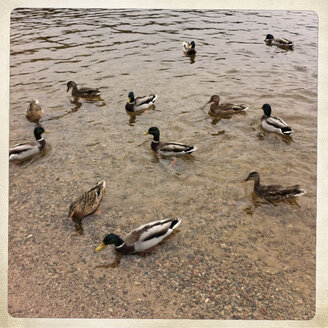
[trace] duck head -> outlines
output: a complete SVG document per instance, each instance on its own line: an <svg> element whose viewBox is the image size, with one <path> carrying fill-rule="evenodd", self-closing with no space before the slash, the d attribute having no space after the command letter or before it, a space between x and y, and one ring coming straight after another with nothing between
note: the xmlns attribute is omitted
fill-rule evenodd
<svg viewBox="0 0 328 328"><path fill-rule="evenodd" d="M212 95L210 99L207 104L211 103L215 103L219 104L220 100L220 97L217 95Z"/></svg>
<svg viewBox="0 0 328 328"><path fill-rule="evenodd" d="M246 176L248 177L244 179L241 181L244 183L251 180L258 180L259 178L259 173L255 171L254 171L248 174L250 175Z"/></svg>
<svg viewBox="0 0 328 328"><path fill-rule="evenodd" d="M271 114L271 107L270 105L266 103L267 104L265 104L261 107L259 108L263 110L265 115L269 117Z"/></svg>
<svg viewBox="0 0 328 328"><path fill-rule="evenodd" d="M73 88L73 89L77 87L76 83L72 81L69 81L67 84L67 92L71 89L69 88Z"/></svg>
<svg viewBox="0 0 328 328"><path fill-rule="evenodd" d="M118 236L112 233L110 233L104 237L103 241L95 250L95 252L97 252L101 250L107 246L108 245L113 244L117 247L118 247L124 244L124 241Z"/></svg>
<svg viewBox="0 0 328 328"><path fill-rule="evenodd" d="M134 93L131 91L130 93L129 91L127 103L134 102L135 101L134 97Z"/></svg>

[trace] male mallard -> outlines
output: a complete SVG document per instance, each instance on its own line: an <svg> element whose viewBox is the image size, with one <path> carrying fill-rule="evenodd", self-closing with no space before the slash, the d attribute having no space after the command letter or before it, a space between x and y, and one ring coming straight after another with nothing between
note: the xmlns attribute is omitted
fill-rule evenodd
<svg viewBox="0 0 328 328"><path fill-rule="evenodd" d="M272 34L267 34L265 39L264 41L269 45L276 45L280 46L291 47L293 46L293 42L290 41L284 38L274 38Z"/></svg>
<svg viewBox="0 0 328 328"><path fill-rule="evenodd" d="M78 89L76 83L72 81L69 81L67 84L67 93L72 87L72 96L75 97L90 98L94 97L98 97L100 96L100 92L98 89L94 88L82 88Z"/></svg>
<svg viewBox="0 0 328 328"><path fill-rule="evenodd" d="M173 230L179 226L182 221L178 218L176 219L169 219L151 222L141 226L130 232L129 234L122 238L112 233L105 236L102 243L94 250L97 252L103 249L106 245L114 244L116 251L125 254L130 254L145 251L158 244L169 235L173 232Z"/></svg>
<svg viewBox="0 0 328 328"><path fill-rule="evenodd" d="M157 99L157 95L153 94L151 94L147 96L139 97L135 98L134 94L131 90L128 95L128 99L125 107L126 111L131 112L135 112L147 109L148 108L153 105L156 99Z"/></svg>
<svg viewBox="0 0 328 328"><path fill-rule="evenodd" d="M68 219L73 220L73 218L81 219L91 214L96 211L100 204L100 202L103 196L103 192L105 188L105 182L106 181L102 180L93 187L78 197L70 206L69 210Z"/></svg>
<svg viewBox="0 0 328 328"><path fill-rule="evenodd" d="M261 119L261 124L264 130L268 131L269 132L274 132L280 134L286 135L290 135L293 132L286 122L284 122L281 118L277 117L271 117L271 107L269 104L265 104L259 109L263 109L264 113L264 114Z"/></svg>
<svg viewBox="0 0 328 328"><path fill-rule="evenodd" d="M31 100L28 107L27 107L25 116L29 121L34 123L38 123L39 121L43 116L44 112L42 108L40 107L39 102L36 98L35 100Z"/></svg>
<svg viewBox="0 0 328 328"><path fill-rule="evenodd" d="M149 131L144 133L144 135L148 135L149 134L153 135L153 139L151 144L151 148L155 151L160 153L163 155L170 156L175 155L173 156L189 154L196 150L197 148L193 146L185 145L180 143L170 142L160 142L160 132L158 128L156 127L152 127L147 130Z"/></svg>
<svg viewBox="0 0 328 328"><path fill-rule="evenodd" d="M303 189L300 189L300 185L295 185L287 187L284 187L280 185L271 185L265 186L260 184L260 177L258 172L251 172L246 179L242 180L244 183L250 180L254 180L254 191L258 196L263 198L269 201L280 201L285 200L303 195L307 192Z"/></svg>
<svg viewBox="0 0 328 328"><path fill-rule="evenodd" d="M30 142L18 144L14 145L13 147L9 149L9 160L12 161L22 161L27 159L41 152L44 148L46 144L46 141L41 137L42 133L48 133L41 126L37 126L34 130L34 134L36 141L34 142Z"/></svg>
<svg viewBox="0 0 328 328"><path fill-rule="evenodd" d="M229 115L245 111L249 108L242 104L239 105L230 103L225 103L219 104L221 98L217 95L212 95L210 99L207 104L211 103L210 109L210 113L214 114Z"/></svg>
<svg viewBox="0 0 328 328"><path fill-rule="evenodd" d="M195 46L195 42L193 41L189 42L191 43L187 42L183 42L183 51L185 55L192 55L196 54Z"/></svg>

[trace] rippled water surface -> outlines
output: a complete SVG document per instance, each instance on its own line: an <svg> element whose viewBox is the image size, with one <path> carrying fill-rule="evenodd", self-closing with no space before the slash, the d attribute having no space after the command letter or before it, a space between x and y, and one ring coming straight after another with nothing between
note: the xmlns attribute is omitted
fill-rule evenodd
<svg viewBox="0 0 328 328"><path fill-rule="evenodd" d="M51 132L44 136L47 142L46 154L32 162L10 166L9 265L9 313L19 317L186 318L231 319L308 319L314 315L315 271L317 88L317 17L314 12L187 10L16 9L11 16L10 97L10 145L34 139L33 134L34 125L25 119L25 110L30 99L37 98L46 113L40 123ZM106 233L113 232L123 235L141 224L170 216L183 219L178 231L143 258L137 255L124 257L116 268L106 268L116 255L110 247L98 254L93 252ZM296 204L253 203L252 197L253 183L241 184L241 180L254 170L260 172L263 184L299 184L308 191ZM100 216L85 217L80 227L67 220L68 209L72 199L102 179L107 181ZM160 128L162 140L194 144L199 149L191 156L179 159L171 166L171 159L159 158L150 150L151 138L143 135L152 125ZM281 117L295 130L291 139L283 139L260 129L261 105L270 102L274 114ZM245 116L240 114L228 119L212 118L204 106L212 94L219 94L223 102L245 103L250 107ZM137 95L158 94L155 109L138 116L129 116L124 108L130 90ZM98 87L101 91L101 100L74 100L66 90L66 82L74 80L81 87ZM267 33L293 40L295 44L293 51L267 46L263 41ZM197 53L193 60L182 53L182 42L195 40ZM257 289L265 290L263 299L259 298Z"/></svg>

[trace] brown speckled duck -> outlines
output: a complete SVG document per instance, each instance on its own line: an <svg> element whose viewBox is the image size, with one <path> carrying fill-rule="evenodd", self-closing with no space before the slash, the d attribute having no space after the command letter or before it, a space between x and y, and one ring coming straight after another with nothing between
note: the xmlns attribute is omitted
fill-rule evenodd
<svg viewBox="0 0 328 328"><path fill-rule="evenodd" d="M35 100L31 100L28 107L27 108L25 114L25 116L29 122L38 123L39 121L43 116L44 112L40 105L38 100L36 98Z"/></svg>
<svg viewBox="0 0 328 328"><path fill-rule="evenodd" d="M100 92L98 89L94 88L82 88L78 89L76 83L72 81L69 81L67 84L67 93L72 87L72 95L73 97L90 98L98 97L100 96Z"/></svg>
<svg viewBox="0 0 328 328"><path fill-rule="evenodd" d="M122 254L131 254L145 251L155 246L168 236L180 225L181 221L178 217L177 219L169 219L156 221L145 224L137 228L122 238L113 233L106 235L102 243L94 250L97 252L101 250L107 246L114 243L116 251Z"/></svg>
<svg viewBox="0 0 328 328"><path fill-rule="evenodd" d="M260 176L258 172L251 172L246 179L242 180L244 183L250 180L254 180L254 191L258 196L263 198L269 201L274 202L281 201L297 197L305 194L307 192L303 189L300 189L300 185L295 185L287 187L284 187L280 185L271 185L265 186L260 184Z"/></svg>
<svg viewBox="0 0 328 328"><path fill-rule="evenodd" d="M105 182L106 181L102 180L93 187L81 195L75 200L72 203L69 210L68 219L73 220L72 218L81 219L91 214L96 211L100 204L100 202L103 196L103 192L105 188Z"/></svg>
<svg viewBox="0 0 328 328"><path fill-rule="evenodd" d="M209 114L222 115L230 115L242 112L247 110L249 108L242 104L239 105L230 103L224 103L220 104L220 99L219 95L212 95L210 99L207 104L211 103Z"/></svg>

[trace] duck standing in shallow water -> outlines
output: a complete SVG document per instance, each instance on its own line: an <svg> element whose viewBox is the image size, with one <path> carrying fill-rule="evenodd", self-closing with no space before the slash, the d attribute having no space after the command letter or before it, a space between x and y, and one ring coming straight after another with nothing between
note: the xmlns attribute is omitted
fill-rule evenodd
<svg viewBox="0 0 328 328"><path fill-rule="evenodd" d="M154 105L156 98L157 100L157 95L153 94L147 95L149 96L137 97L135 98L134 94L131 90L128 95L128 99L125 107L126 111L131 112L136 112L144 110Z"/></svg>
<svg viewBox="0 0 328 328"><path fill-rule="evenodd" d="M36 98L35 100L31 100L28 107L27 108L25 114L25 116L29 122L38 123L39 121L43 116L44 112L40 105L38 100Z"/></svg>
<svg viewBox="0 0 328 328"><path fill-rule="evenodd" d="M151 145L152 150L153 150L163 155L169 156L173 156L190 154L197 149L196 147L180 143L172 142L160 142L160 132L158 128L156 127L152 127L147 130L149 131L144 133L144 135L148 135L149 134L153 135L153 139Z"/></svg>
<svg viewBox="0 0 328 328"><path fill-rule="evenodd" d="M106 181L102 180L93 187L81 195L75 200L71 204L69 210L68 219L73 221L73 218L80 219L80 220L85 217L91 214L97 210L99 206L103 196L103 192L105 188L105 182Z"/></svg>
<svg viewBox="0 0 328 328"><path fill-rule="evenodd" d="M268 132L272 132L284 135L289 135L293 132L291 128L287 125L287 123L280 118L278 117L272 117L271 114L271 107L269 104L265 104L259 109L263 109L264 113L264 114L261 119L261 124L263 129Z"/></svg>
<svg viewBox="0 0 328 328"><path fill-rule="evenodd" d="M260 176L258 172L251 172L242 182L246 182L250 180L254 180L254 191L256 195L265 199L271 202L283 201L289 199L297 197L305 194L307 192L303 189L300 189L300 185L295 185L287 187L284 187L280 185L271 185L265 186L260 184Z"/></svg>
<svg viewBox="0 0 328 328"><path fill-rule="evenodd" d="M90 98L98 97L100 96L100 92L98 89L94 88L82 88L78 89L76 83L72 81L69 81L67 84L67 93L72 87L72 95L73 97Z"/></svg>
<svg viewBox="0 0 328 328"><path fill-rule="evenodd" d="M185 55L195 55L196 53L195 46L195 42L193 41L189 42L191 43L187 42L183 42L183 51Z"/></svg>
<svg viewBox="0 0 328 328"><path fill-rule="evenodd" d="M293 42L290 41L284 38L273 38L275 37L271 34L267 34L265 40L263 41L265 41L267 45L274 45L288 47L293 47Z"/></svg>
<svg viewBox="0 0 328 328"><path fill-rule="evenodd" d="M96 253L101 250L107 246L114 243L116 251L122 254L131 254L145 251L155 246L168 236L180 225L181 221L178 217L177 219L169 219L151 222L141 226L132 231L128 234L125 237L121 238L113 233L106 235L103 241L95 250Z"/></svg>
<svg viewBox="0 0 328 328"><path fill-rule="evenodd" d="M230 115L246 111L249 108L244 105L242 104L239 105L230 103L225 103L219 104L220 102L220 97L217 95L212 95L210 99L207 104L211 103L209 114L220 115Z"/></svg>
<svg viewBox="0 0 328 328"><path fill-rule="evenodd" d="M13 147L9 149L9 161L23 161L28 159L40 153L44 148L46 144L46 142L41 135L48 132L42 128L44 127L38 126L34 128L34 134L36 141L34 142L30 142L18 144L14 145Z"/></svg>

